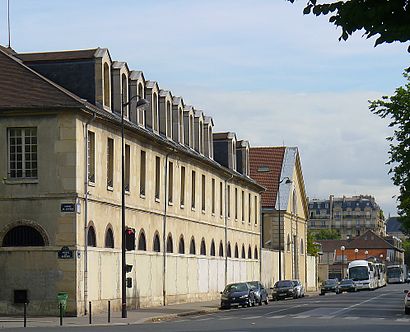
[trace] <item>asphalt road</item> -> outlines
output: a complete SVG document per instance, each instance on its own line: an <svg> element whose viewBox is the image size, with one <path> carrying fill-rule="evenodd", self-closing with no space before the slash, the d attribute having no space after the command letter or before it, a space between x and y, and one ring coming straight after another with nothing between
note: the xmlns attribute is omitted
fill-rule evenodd
<svg viewBox="0 0 410 332"><path fill-rule="evenodd" d="M224 310L211 314L189 317L168 321L146 324L122 326L94 327L70 327L30 329L32 331L43 331L47 332L67 330L74 331L114 331L118 332L139 331L165 331L169 332L186 331L193 331L197 332L208 331L216 332L221 331L239 332L244 331L301 331L305 332L316 331L344 332L355 331L366 332L389 331L389 332L410 330L410 315L405 315L403 307L404 289L409 289L410 285L389 285L383 288L373 291L363 291L355 293L329 294L294 300L293 299L271 303L259 307ZM21 329L11 329L5 331L21 331Z"/></svg>

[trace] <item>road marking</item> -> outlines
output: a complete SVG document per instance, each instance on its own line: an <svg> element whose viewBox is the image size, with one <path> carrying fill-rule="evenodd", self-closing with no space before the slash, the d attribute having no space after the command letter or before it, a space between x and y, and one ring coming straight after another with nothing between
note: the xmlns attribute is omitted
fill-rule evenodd
<svg viewBox="0 0 410 332"><path fill-rule="evenodd" d="M321 316L317 318L319 319L331 319L335 317L332 315L328 316Z"/></svg>
<svg viewBox="0 0 410 332"><path fill-rule="evenodd" d="M400 319L396 319L396 321L403 322L410 322L410 319L402 318L398 318Z"/></svg>
<svg viewBox="0 0 410 332"><path fill-rule="evenodd" d="M302 319L310 317L310 315L296 315L298 316L293 316L293 318L298 319Z"/></svg>
<svg viewBox="0 0 410 332"><path fill-rule="evenodd" d="M277 310L264 314L264 316L268 316L268 315L284 311L289 310L291 309L300 307L308 305L309 304L299 304L301 305L290 306L292 307L285 308L278 310Z"/></svg>
<svg viewBox="0 0 410 332"><path fill-rule="evenodd" d="M265 317L268 319L277 319L282 318L287 316L285 315L274 315L276 316L271 316Z"/></svg>
<svg viewBox="0 0 410 332"><path fill-rule="evenodd" d="M356 320L360 318L358 317L344 317L344 319L349 320Z"/></svg>
<svg viewBox="0 0 410 332"><path fill-rule="evenodd" d="M333 314L337 314L337 313L350 310L365 303L369 302L384 296L388 294L381 294L381 295L368 299L359 303L357 303L346 308L343 308L334 312L333 313Z"/></svg>
<svg viewBox="0 0 410 332"><path fill-rule="evenodd" d="M247 320L258 319L262 317L263 316L251 316L249 317L243 317L240 319Z"/></svg>
<svg viewBox="0 0 410 332"><path fill-rule="evenodd" d="M219 318L219 320L229 320L235 318L233 317L221 317L223 318Z"/></svg>
<svg viewBox="0 0 410 332"><path fill-rule="evenodd" d="M213 318L209 317L207 318L197 319L197 321L205 321L210 320Z"/></svg>

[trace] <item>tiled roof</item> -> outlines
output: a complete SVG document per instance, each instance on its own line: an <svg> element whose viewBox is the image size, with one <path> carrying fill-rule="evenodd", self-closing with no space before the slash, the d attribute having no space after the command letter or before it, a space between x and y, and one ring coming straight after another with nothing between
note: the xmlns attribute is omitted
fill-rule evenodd
<svg viewBox="0 0 410 332"><path fill-rule="evenodd" d="M77 97L69 93L69 92L43 77L23 64L19 60L0 49L0 108L5 109L10 108L40 108L63 107L78 107L82 106Z"/></svg>
<svg viewBox="0 0 410 332"><path fill-rule="evenodd" d="M399 220L398 217L390 217L386 222L386 229L387 233L394 232L402 232L402 225Z"/></svg>
<svg viewBox="0 0 410 332"><path fill-rule="evenodd" d="M70 60L90 59L94 58L99 48L82 50L68 51L48 52L40 53L18 53L18 57L25 62L46 61Z"/></svg>
<svg viewBox="0 0 410 332"><path fill-rule="evenodd" d="M383 248L389 249L394 248L394 246L378 235L371 230L368 230L363 234L351 240L348 245L347 248L353 249L357 248L358 249L365 249L369 248L376 249L385 249Z"/></svg>
<svg viewBox="0 0 410 332"><path fill-rule="evenodd" d="M349 242L348 240L318 240L314 242L316 242L320 243L322 248L322 252L324 253L331 252L335 251L336 249L340 249L342 245L346 247L347 249Z"/></svg>
<svg viewBox="0 0 410 332"><path fill-rule="evenodd" d="M250 175L254 180L267 189L262 195L262 207L275 208L277 194L284 156L286 147L257 147L250 149Z"/></svg>

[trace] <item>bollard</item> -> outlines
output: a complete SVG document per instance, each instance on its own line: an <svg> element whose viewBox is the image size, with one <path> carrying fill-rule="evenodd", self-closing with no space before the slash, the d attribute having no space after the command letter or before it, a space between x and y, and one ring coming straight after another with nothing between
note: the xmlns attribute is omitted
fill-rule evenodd
<svg viewBox="0 0 410 332"><path fill-rule="evenodd" d="M63 324L63 310L62 303L59 304L60 318L60 326L64 325Z"/></svg>
<svg viewBox="0 0 410 332"><path fill-rule="evenodd" d="M24 322L23 326L26 327L27 325L27 304L25 301L24 306Z"/></svg>
<svg viewBox="0 0 410 332"><path fill-rule="evenodd" d="M89 324L92 324L92 312L91 308L92 309L91 305L91 301L89 301Z"/></svg>
<svg viewBox="0 0 410 332"><path fill-rule="evenodd" d="M110 309L110 301L108 301L108 322L109 324L111 320Z"/></svg>

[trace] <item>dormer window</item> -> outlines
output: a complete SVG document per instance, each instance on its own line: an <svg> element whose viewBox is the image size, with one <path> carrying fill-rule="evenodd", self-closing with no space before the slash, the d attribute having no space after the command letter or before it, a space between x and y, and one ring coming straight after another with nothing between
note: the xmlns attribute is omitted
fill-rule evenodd
<svg viewBox="0 0 410 332"><path fill-rule="evenodd" d="M199 124L199 151L202 155L204 152L204 139L203 128L203 124L201 121Z"/></svg>
<svg viewBox="0 0 410 332"><path fill-rule="evenodd" d="M171 105L170 101L167 101L166 106L166 113L167 119L166 117L167 127L167 132L166 134L168 138L172 138L172 112Z"/></svg>
<svg viewBox="0 0 410 332"><path fill-rule="evenodd" d="M108 64L109 63L104 63L103 72L103 77L104 83L103 81L104 106L105 106L109 108L111 107L111 96L110 73L110 68Z"/></svg>
<svg viewBox="0 0 410 332"><path fill-rule="evenodd" d="M157 93L154 92L153 95L153 103L152 107L153 117L152 116L153 122L152 127L155 132L158 132L158 98Z"/></svg>
<svg viewBox="0 0 410 332"><path fill-rule="evenodd" d="M194 146L194 118L192 114L191 114L189 118L189 147L193 148Z"/></svg>
<svg viewBox="0 0 410 332"><path fill-rule="evenodd" d="M146 112L145 108L139 108L137 109L138 115L138 124L142 126L145 126L145 112ZM145 98L144 87L142 83L139 83L138 86L137 92L139 97L137 99Z"/></svg>
<svg viewBox="0 0 410 332"><path fill-rule="evenodd" d="M179 142L183 144L184 142L184 128L183 113L183 109L181 108L179 108L179 138Z"/></svg>
<svg viewBox="0 0 410 332"><path fill-rule="evenodd" d="M126 75L124 74L122 74L121 81L121 86L122 100L122 104L121 106L124 113L124 117L127 118L128 118L128 109L129 105L125 106L123 106L124 104L128 102L128 80Z"/></svg>

